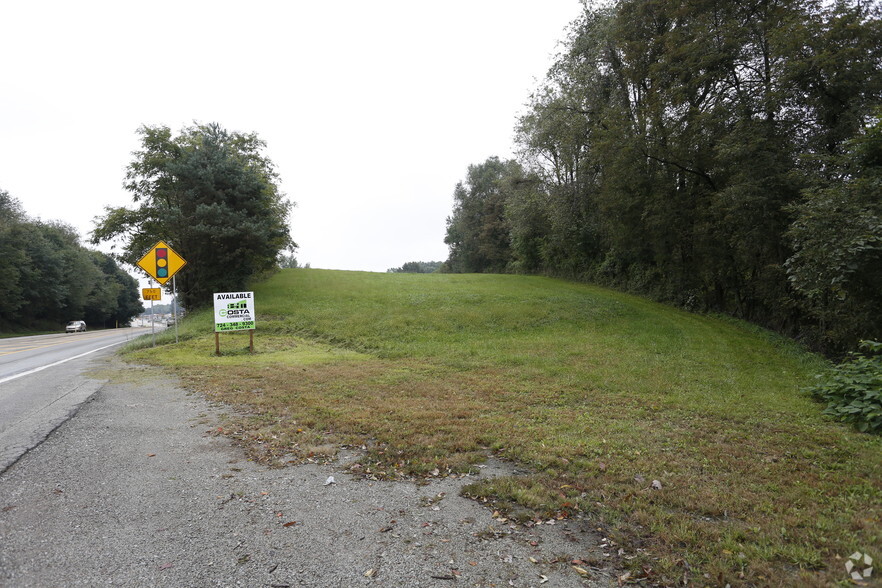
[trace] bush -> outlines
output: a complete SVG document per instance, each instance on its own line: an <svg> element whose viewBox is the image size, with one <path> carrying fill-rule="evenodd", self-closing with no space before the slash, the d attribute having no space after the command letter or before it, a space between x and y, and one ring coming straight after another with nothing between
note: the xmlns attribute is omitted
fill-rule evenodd
<svg viewBox="0 0 882 588"><path fill-rule="evenodd" d="M809 390L816 399L828 403L824 413L838 420L851 423L861 432L882 434L882 353L882 343L873 341L862 341L860 347L868 353L851 352L848 358L831 370L827 377Z"/></svg>

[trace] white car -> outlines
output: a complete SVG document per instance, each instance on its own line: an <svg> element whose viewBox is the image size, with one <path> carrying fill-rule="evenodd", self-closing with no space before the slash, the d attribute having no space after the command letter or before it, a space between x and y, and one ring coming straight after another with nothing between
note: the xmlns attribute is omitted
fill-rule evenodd
<svg viewBox="0 0 882 588"><path fill-rule="evenodd" d="M67 324L65 331L69 333L74 332L86 332L86 323L83 321L72 321Z"/></svg>

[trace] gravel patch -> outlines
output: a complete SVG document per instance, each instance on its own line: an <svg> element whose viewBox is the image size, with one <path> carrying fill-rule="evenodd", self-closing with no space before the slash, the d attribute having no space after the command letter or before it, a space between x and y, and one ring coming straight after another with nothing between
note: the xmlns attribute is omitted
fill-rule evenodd
<svg viewBox="0 0 882 588"><path fill-rule="evenodd" d="M573 558L603 560L601 538L586 520L575 519L526 527L498 521L487 507L458 495L472 477L436 479L425 485L403 482L370 481L347 474L346 463L358 455L344 452L334 465L312 464L273 469L250 462L228 439L209 434L224 408L180 389L172 378L110 358L95 361L116 374L73 417L0 476L0 586L21 587L80 586L261 586L281 588L295 586L520 586L575 587L616 585L614 571L585 567L587 578L569 564ZM480 471L480 477L511 473L506 464L490 461Z"/></svg>

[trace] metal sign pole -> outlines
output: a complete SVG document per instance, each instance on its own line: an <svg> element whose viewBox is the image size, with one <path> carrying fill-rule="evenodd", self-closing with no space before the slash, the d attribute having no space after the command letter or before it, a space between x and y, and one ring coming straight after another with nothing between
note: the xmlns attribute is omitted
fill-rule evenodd
<svg viewBox="0 0 882 588"><path fill-rule="evenodd" d="M155 347L155 324L154 305L154 301L151 296L151 311L150 315L151 319L152 341L152 346ZM151 281L151 287L153 284L151 279Z"/></svg>
<svg viewBox="0 0 882 588"><path fill-rule="evenodd" d="M178 314L177 301L176 280L176 276L173 276L172 280L173 282L173 299L172 306L174 319L176 344L178 343Z"/></svg>

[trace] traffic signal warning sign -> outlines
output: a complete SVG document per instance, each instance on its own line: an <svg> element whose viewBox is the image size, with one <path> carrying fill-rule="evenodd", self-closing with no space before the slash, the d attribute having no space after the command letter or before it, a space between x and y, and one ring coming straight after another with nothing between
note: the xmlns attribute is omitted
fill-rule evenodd
<svg viewBox="0 0 882 588"><path fill-rule="evenodd" d="M179 270L186 264L186 261L165 243L160 241L143 257L138 261L137 265L143 269L161 284L165 284Z"/></svg>

